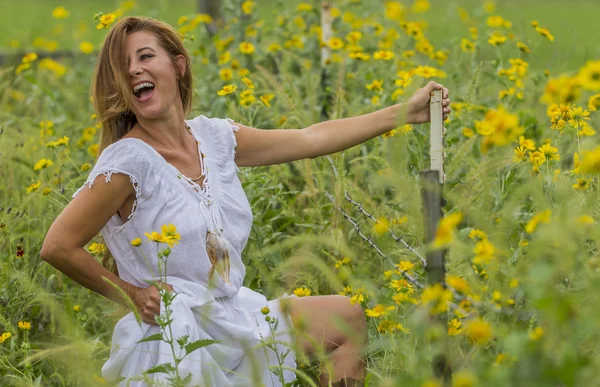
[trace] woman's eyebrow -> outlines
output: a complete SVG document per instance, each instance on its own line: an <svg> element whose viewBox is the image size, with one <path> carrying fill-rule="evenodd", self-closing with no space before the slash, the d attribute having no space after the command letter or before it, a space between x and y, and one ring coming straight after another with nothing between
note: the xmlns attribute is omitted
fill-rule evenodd
<svg viewBox="0 0 600 387"><path fill-rule="evenodd" d="M141 48L140 48L136 50L136 54L137 54L146 49L151 49L149 50L156 51L150 47L143 47Z"/></svg>

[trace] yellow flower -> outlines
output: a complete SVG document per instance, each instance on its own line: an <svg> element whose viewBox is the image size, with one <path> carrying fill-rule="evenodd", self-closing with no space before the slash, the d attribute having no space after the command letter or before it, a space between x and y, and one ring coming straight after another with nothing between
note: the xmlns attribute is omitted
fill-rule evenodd
<svg viewBox="0 0 600 387"><path fill-rule="evenodd" d="M526 232L530 234L534 232L536 229L539 223L548 223L550 222L550 218L552 213L551 210L545 210L545 211L535 214L529 221L526 225L525 228Z"/></svg>
<svg viewBox="0 0 600 387"><path fill-rule="evenodd" d="M94 255L98 255L104 253L106 247L104 244L93 242L88 248L90 253Z"/></svg>
<svg viewBox="0 0 600 387"><path fill-rule="evenodd" d="M53 163L51 160L43 158L44 159L40 159L34 166L34 170L41 170L53 165Z"/></svg>
<svg viewBox="0 0 600 387"><path fill-rule="evenodd" d="M544 332L543 328L538 326L530 332L529 333L529 337L532 341L536 341L540 339L544 334Z"/></svg>
<svg viewBox="0 0 600 387"><path fill-rule="evenodd" d="M80 305L76 304L78 305L74 305L73 307L73 311L77 313L78 312L80 312Z"/></svg>
<svg viewBox="0 0 600 387"><path fill-rule="evenodd" d="M516 45L519 50L524 53L530 53L531 51L531 50L526 44L521 42L517 42Z"/></svg>
<svg viewBox="0 0 600 387"><path fill-rule="evenodd" d="M49 58L43 58L39 63L39 68L44 69L51 71L55 74L56 77L61 77L65 75L67 71L67 68L63 65Z"/></svg>
<svg viewBox="0 0 600 387"><path fill-rule="evenodd" d="M445 245L451 242L453 238L453 234L455 229L462 220L462 215L459 211L454 213L450 214L441 219L437 229L435 238L432 244L436 247L440 247Z"/></svg>
<svg viewBox="0 0 600 387"><path fill-rule="evenodd" d="M407 272L414 268L414 263L407 261L402 260L396 267L401 271L403 272Z"/></svg>
<svg viewBox="0 0 600 387"><path fill-rule="evenodd" d="M507 37L500 35L493 35L488 39L488 43L494 46L499 46L504 43L507 39Z"/></svg>
<svg viewBox="0 0 600 387"><path fill-rule="evenodd" d="M451 291L445 288L439 283L432 286L429 286L424 289L421 298L421 303L425 306L429 308L430 314L437 314L445 312L448 308L448 304L453 298Z"/></svg>
<svg viewBox="0 0 600 387"><path fill-rule="evenodd" d="M69 17L70 13L65 7L61 6L59 6L52 11L52 17L56 19L65 19Z"/></svg>
<svg viewBox="0 0 600 387"><path fill-rule="evenodd" d="M410 333L410 330L406 329L402 324L393 322L394 321L390 320L384 319L386 320L381 320L378 325L377 329L379 333L393 333L391 332L399 331L405 333Z"/></svg>
<svg viewBox="0 0 600 387"><path fill-rule="evenodd" d="M364 295L361 293L357 294L356 294L350 297L350 302L352 305L355 304L362 304L365 300Z"/></svg>
<svg viewBox="0 0 600 387"><path fill-rule="evenodd" d="M269 308L265 306L265 308L264 306L261 310L261 313L264 315L268 315L270 313L270 309Z"/></svg>
<svg viewBox="0 0 600 387"><path fill-rule="evenodd" d="M141 238L136 238L131 241L131 245L133 245L135 247L139 247L142 243L142 242Z"/></svg>
<svg viewBox="0 0 600 387"><path fill-rule="evenodd" d="M248 15L252 13L253 9L256 4L254 1L247 0L242 3L241 8L244 15Z"/></svg>
<svg viewBox="0 0 600 387"><path fill-rule="evenodd" d="M247 87L250 89L254 89L255 87L255 86L251 80L249 78L246 77L242 78L242 80Z"/></svg>
<svg viewBox="0 0 600 387"><path fill-rule="evenodd" d="M18 324L19 329L23 330L28 331L31 329L31 323L29 322L23 321L19 321Z"/></svg>
<svg viewBox="0 0 600 387"><path fill-rule="evenodd" d="M301 297L310 296L311 292L307 287L298 287L300 288L296 288L293 292L295 296Z"/></svg>
<svg viewBox="0 0 600 387"><path fill-rule="evenodd" d="M483 319L479 318L470 320L465 324L465 332L469 338L479 345L485 345L490 341L493 336L493 331L492 326Z"/></svg>
<svg viewBox="0 0 600 387"><path fill-rule="evenodd" d="M477 385L477 379L474 374L468 371L462 370L453 375L452 383L452 387L473 387Z"/></svg>
<svg viewBox="0 0 600 387"><path fill-rule="evenodd" d="M306 12L312 11L313 7L311 4L307 3L300 3L296 8L297 11Z"/></svg>
<svg viewBox="0 0 600 387"><path fill-rule="evenodd" d="M468 237L473 240L477 240L480 241L486 239L487 239L487 234L483 231L478 229L474 229L469 233Z"/></svg>
<svg viewBox="0 0 600 387"><path fill-rule="evenodd" d="M584 178L578 178L577 181L577 183L573 184L572 187L577 190L585 190L589 188L590 184L590 179Z"/></svg>
<svg viewBox="0 0 600 387"><path fill-rule="evenodd" d="M446 283L458 292L465 294L467 294L470 292L470 288L466 280L460 277L453 275L447 275L446 278Z"/></svg>
<svg viewBox="0 0 600 387"><path fill-rule="evenodd" d="M87 171L91 169L91 164L87 163L85 163L81 165L80 170L83 172Z"/></svg>
<svg viewBox="0 0 600 387"><path fill-rule="evenodd" d="M465 137L469 138L474 136L475 134L473 130L473 129L465 127L465 128L462 129L462 133Z"/></svg>
<svg viewBox="0 0 600 387"><path fill-rule="evenodd" d="M227 81L231 80L233 76L233 72L231 68L224 68L219 70L219 76L223 81Z"/></svg>
<svg viewBox="0 0 600 387"><path fill-rule="evenodd" d="M97 157L98 155L99 148L99 144L91 144L87 149L88 154L93 157Z"/></svg>
<svg viewBox="0 0 600 387"><path fill-rule="evenodd" d="M15 70L15 74L18 75L24 71L32 67L31 66L29 63L20 63Z"/></svg>
<svg viewBox="0 0 600 387"><path fill-rule="evenodd" d="M220 96L225 96L231 94L236 90L237 86L229 84L230 85L226 85L216 93Z"/></svg>
<svg viewBox="0 0 600 387"><path fill-rule="evenodd" d="M271 100L275 97L274 94L265 94L261 96L260 95L260 99L267 107L271 107L271 103L270 105Z"/></svg>
<svg viewBox="0 0 600 387"><path fill-rule="evenodd" d="M372 91L379 92L383 91L383 86L382 88L383 80L373 80L373 82L369 84L365 85L367 89Z"/></svg>
<svg viewBox="0 0 600 387"><path fill-rule="evenodd" d="M94 49L94 45L90 42L88 41L84 41L80 43L79 47L81 52L85 54L89 54L93 53Z"/></svg>
<svg viewBox="0 0 600 387"><path fill-rule="evenodd" d="M589 111L596 111L600 109L600 93L591 96L588 101L588 107Z"/></svg>
<svg viewBox="0 0 600 387"><path fill-rule="evenodd" d="M328 46L333 50L339 50L343 48L344 46L343 40L337 37L333 37L329 39Z"/></svg>
<svg viewBox="0 0 600 387"><path fill-rule="evenodd" d="M547 28L537 27L535 27L535 30L543 36L547 38L548 40L552 42L554 41L554 37Z"/></svg>
<svg viewBox="0 0 600 387"><path fill-rule="evenodd" d="M454 318L448 322L448 335L453 336L457 335L461 333L462 333L462 325L461 321L457 318Z"/></svg>
<svg viewBox="0 0 600 387"><path fill-rule="evenodd" d="M52 189L48 187L46 187L42 190L42 194L45 196L51 193L52 191Z"/></svg>
<svg viewBox="0 0 600 387"><path fill-rule="evenodd" d="M273 53L274 52L280 51L282 48L280 44L276 43L271 43L268 47L267 49L268 51Z"/></svg>
<svg viewBox="0 0 600 387"><path fill-rule="evenodd" d="M113 13L107 13L109 14L104 14L99 17L99 24L95 27L98 29L108 28L115 20L117 16Z"/></svg>
<svg viewBox="0 0 600 387"><path fill-rule="evenodd" d="M244 54L251 54L255 52L255 48L253 44L249 42L241 42L239 46L239 50Z"/></svg>
<svg viewBox="0 0 600 387"><path fill-rule="evenodd" d="M494 245L490 243L488 239L483 239L476 244L473 250L476 255L473 260L474 263L480 265L489 263L494 257L495 249Z"/></svg>
<svg viewBox="0 0 600 387"><path fill-rule="evenodd" d="M337 260L335 264L335 268L338 269L340 269L342 266L350 264L351 260L349 257L344 257L340 260Z"/></svg>
<svg viewBox="0 0 600 387"><path fill-rule="evenodd" d="M387 307L381 304L377 304L373 309L367 309L365 310L366 316L371 317L380 317L385 315L390 311L395 309L395 306L389 306Z"/></svg>
<svg viewBox="0 0 600 387"><path fill-rule="evenodd" d="M584 214L577 218L577 221L581 224L588 225L593 224L595 223L594 218L593 219L590 215Z"/></svg>
<svg viewBox="0 0 600 387"><path fill-rule="evenodd" d="M27 189L27 193L31 193L31 192L35 191L40 188L41 184L41 182L39 181L36 183L32 183Z"/></svg>
<svg viewBox="0 0 600 387"><path fill-rule="evenodd" d="M166 243L171 247L173 247L173 244L178 244L181 239L181 237L176 228L173 224L169 224L161 226L161 232L163 239L164 243Z"/></svg>
<svg viewBox="0 0 600 387"><path fill-rule="evenodd" d="M145 235L148 239L150 241L156 242L159 243L166 243L163 235L153 230L151 234L146 232Z"/></svg>
<svg viewBox="0 0 600 387"><path fill-rule="evenodd" d="M1 344L6 341L6 340L12 336L11 332L3 332L1 336L0 337L0 344Z"/></svg>
<svg viewBox="0 0 600 387"><path fill-rule="evenodd" d="M31 52L27 54L22 58L22 63L30 63L36 60L37 60L38 56L37 53L33 52Z"/></svg>
<svg viewBox="0 0 600 387"><path fill-rule="evenodd" d="M378 235L382 235L389 231L389 222L385 217L381 217L377 219L377 221L373 227L373 231Z"/></svg>
<svg viewBox="0 0 600 387"><path fill-rule="evenodd" d="M465 38L462 38L461 41L461 50L464 52L475 52L476 46L475 48L475 44L471 41Z"/></svg>
<svg viewBox="0 0 600 387"><path fill-rule="evenodd" d="M558 148L554 147L549 144L544 144L538 148L539 152L543 154L547 161L548 160L560 160L560 156L558 153Z"/></svg>
<svg viewBox="0 0 600 387"><path fill-rule="evenodd" d="M389 60L393 59L395 55L394 54L392 51L377 51L373 53L373 59L376 60Z"/></svg>

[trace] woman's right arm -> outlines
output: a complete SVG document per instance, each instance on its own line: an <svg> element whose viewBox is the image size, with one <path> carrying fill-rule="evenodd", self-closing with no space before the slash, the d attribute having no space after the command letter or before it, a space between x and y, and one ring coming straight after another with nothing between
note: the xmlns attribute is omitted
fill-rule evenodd
<svg viewBox="0 0 600 387"><path fill-rule="evenodd" d="M120 173L115 173L107 184L104 174L99 175L95 180L92 187L86 187L71 201L54 222L51 226L45 238L40 254L44 260L69 277L83 286L105 297L122 305L126 306L125 300L109 283L101 278L105 277L117 285L130 297L134 297L141 289L124 281L114 274L100 265L83 247L92 239L119 209L130 195L135 195L135 191L128 176Z"/></svg>

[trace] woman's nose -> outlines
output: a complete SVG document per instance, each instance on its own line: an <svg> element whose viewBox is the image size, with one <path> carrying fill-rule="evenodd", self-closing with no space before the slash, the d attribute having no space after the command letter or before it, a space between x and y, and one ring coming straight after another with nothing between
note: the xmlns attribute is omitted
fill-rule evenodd
<svg viewBox="0 0 600 387"><path fill-rule="evenodd" d="M135 76L138 75L142 73L142 69L139 66L135 65L131 65L129 71L129 72L131 76Z"/></svg>

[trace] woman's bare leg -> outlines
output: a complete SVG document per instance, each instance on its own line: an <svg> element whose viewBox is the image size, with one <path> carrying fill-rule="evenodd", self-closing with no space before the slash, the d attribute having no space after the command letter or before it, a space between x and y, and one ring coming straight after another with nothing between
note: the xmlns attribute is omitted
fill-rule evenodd
<svg viewBox="0 0 600 387"><path fill-rule="evenodd" d="M352 378L363 381L365 376L365 364L364 360L368 338L367 325L363 309L360 305L352 305L348 297L337 295L302 297L289 299L288 311L295 328L297 340L297 347L309 356L315 356L321 349L327 355L327 361L331 366L331 374L327 371L323 372L320 378L320 384L327 387L329 380L335 382L345 378Z"/></svg>

